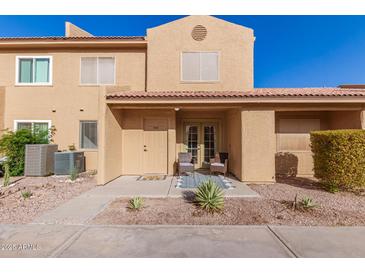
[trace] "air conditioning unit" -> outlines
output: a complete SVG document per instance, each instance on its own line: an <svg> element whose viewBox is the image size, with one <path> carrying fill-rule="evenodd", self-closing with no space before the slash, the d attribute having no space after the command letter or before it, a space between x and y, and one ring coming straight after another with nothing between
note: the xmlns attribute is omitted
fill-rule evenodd
<svg viewBox="0 0 365 274"><path fill-rule="evenodd" d="M85 161L84 152L74 151L68 151L64 152L57 152L55 153L54 162L54 168L55 166L54 174L57 175L69 175L75 168L78 173L84 172L85 170Z"/></svg>
<svg viewBox="0 0 365 274"><path fill-rule="evenodd" d="M24 176L45 176L50 175L54 173L54 154L58 149L58 145L54 144L30 144L25 146L25 163Z"/></svg>

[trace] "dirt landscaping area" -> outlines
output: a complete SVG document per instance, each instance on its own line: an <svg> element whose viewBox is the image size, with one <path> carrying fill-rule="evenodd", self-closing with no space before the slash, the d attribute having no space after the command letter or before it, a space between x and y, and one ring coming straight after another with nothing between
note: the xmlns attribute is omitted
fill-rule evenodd
<svg viewBox="0 0 365 274"><path fill-rule="evenodd" d="M94 224L177 224L206 225L210 224L233 225L237 224L250 225L270 224L283 225L325 225L336 226L365 225L365 195L360 193L341 192L334 194L327 192L312 180L299 178L281 179L275 184L269 185L250 185L252 189L260 194L261 198L226 198L223 212L213 214L207 213L199 209L192 203L193 197L192 193L187 193L185 198L145 198L145 207L139 211L132 211L127 208L128 198L115 199L111 205L92 220ZM306 210L300 206L295 211L292 206L296 194L298 203L305 197L310 197L317 206Z"/></svg>
<svg viewBox="0 0 365 274"><path fill-rule="evenodd" d="M24 178L6 187L0 187L0 223L14 224L29 223L36 217L47 211L56 207L70 199L96 186L96 181L93 175L89 173L83 173L73 182L69 181L68 176L60 176L38 177L35 178L29 177Z"/></svg>

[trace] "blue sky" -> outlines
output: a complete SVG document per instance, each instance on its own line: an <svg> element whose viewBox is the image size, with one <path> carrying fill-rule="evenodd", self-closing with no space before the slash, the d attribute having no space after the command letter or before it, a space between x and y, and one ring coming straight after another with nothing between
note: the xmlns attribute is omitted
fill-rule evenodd
<svg viewBox="0 0 365 274"><path fill-rule="evenodd" d="M365 16L216 16L222 19L249 27L254 29L256 38L255 47L255 87L330 87L345 83L360 84L365 84ZM146 28L152 27L183 17L181 16L149 16L0 16L0 36L64 36L64 22L69 21L85 29L95 35L145 35Z"/></svg>

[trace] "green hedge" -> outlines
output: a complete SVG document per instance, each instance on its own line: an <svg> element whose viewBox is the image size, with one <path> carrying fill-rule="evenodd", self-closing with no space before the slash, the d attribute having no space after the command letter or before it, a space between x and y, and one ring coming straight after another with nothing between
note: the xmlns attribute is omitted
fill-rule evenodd
<svg viewBox="0 0 365 274"><path fill-rule="evenodd" d="M365 130L329 130L327 131L318 131L312 132L310 137L314 163L314 173L316 178L317 178L331 190L338 189L353 190L365 187Z"/></svg>
<svg viewBox="0 0 365 274"><path fill-rule="evenodd" d="M20 176L24 174L25 154L25 144L48 144L50 140L49 137L53 137L54 129L42 131L33 132L27 129L22 129L15 132L11 131L5 131L1 137L0 142L0 152L7 157L6 165L8 165L10 172L10 176Z"/></svg>

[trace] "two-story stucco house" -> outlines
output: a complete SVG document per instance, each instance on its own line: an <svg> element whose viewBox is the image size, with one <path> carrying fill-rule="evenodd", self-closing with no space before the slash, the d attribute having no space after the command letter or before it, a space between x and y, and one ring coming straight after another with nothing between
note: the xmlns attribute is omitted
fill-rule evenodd
<svg viewBox="0 0 365 274"><path fill-rule="evenodd" d="M274 182L276 174L284 172L287 154L293 159L299 176L312 176L312 161L309 144L309 132L313 130L349 128L364 128L365 89L360 86L346 86L335 88L254 88L253 74L255 37L252 29L207 16L190 16L147 30L146 37L97 37L67 22L65 37L0 38L0 124L2 128L12 129L56 126L57 130L55 141L62 150L73 144L86 154L86 169L98 169L98 184L104 184L121 175L164 174L175 174L178 151L188 151L192 153L196 168L204 168L216 152L229 152L229 172L243 182Z"/></svg>

